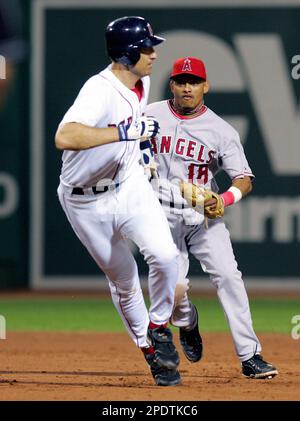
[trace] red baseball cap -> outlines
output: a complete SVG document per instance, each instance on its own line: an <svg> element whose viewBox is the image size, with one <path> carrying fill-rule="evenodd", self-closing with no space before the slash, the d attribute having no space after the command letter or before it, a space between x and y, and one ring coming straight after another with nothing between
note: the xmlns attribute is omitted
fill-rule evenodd
<svg viewBox="0 0 300 421"><path fill-rule="evenodd" d="M206 71L205 66L203 61L195 57L183 57L185 58L180 58L178 59L174 62L170 78L183 74L188 74L196 76L202 79L206 80Z"/></svg>

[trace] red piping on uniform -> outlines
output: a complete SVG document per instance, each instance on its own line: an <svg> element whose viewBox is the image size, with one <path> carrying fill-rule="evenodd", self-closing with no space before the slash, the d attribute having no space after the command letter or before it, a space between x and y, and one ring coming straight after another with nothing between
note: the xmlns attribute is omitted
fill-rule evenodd
<svg viewBox="0 0 300 421"><path fill-rule="evenodd" d="M140 80L136 83L135 88L131 89L131 91L132 91L137 95L139 102L141 102L143 95L144 91L143 82Z"/></svg>
<svg viewBox="0 0 300 421"><path fill-rule="evenodd" d="M248 176L254 178L254 175L251 173L241 173L243 174L239 174L234 177L233 176L233 180L239 178L244 178L244 176Z"/></svg>
<svg viewBox="0 0 300 421"><path fill-rule="evenodd" d="M119 303L120 309L128 325L128 326L135 337L136 337L137 345L139 348L139 341L138 337L133 330L131 326L131 325L126 317L124 312L123 309L121 301L121 293L118 292L118 289L116 285L115 284L117 294L119 295Z"/></svg>

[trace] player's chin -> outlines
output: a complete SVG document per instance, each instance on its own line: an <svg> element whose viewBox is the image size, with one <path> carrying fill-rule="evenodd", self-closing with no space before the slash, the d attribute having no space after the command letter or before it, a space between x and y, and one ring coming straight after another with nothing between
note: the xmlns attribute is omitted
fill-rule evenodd
<svg viewBox="0 0 300 421"><path fill-rule="evenodd" d="M191 113L195 107L191 107L186 105L187 104L183 104L182 103L181 108L184 113Z"/></svg>
<svg viewBox="0 0 300 421"><path fill-rule="evenodd" d="M145 76L149 75L151 74L153 69L153 65L151 64L152 65L148 65L145 69Z"/></svg>
<svg viewBox="0 0 300 421"><path fill-rule="evenodd" d="M181 99L182 103L186 105L187 106L193 107L194 105L194 98L190 97L182 97Z"/></svg>
<svg viewBox="0 0 300 421"><path fill-rule="evenodd" d="M153 66L149 67L145 70L145 75L143 76L147 76L151 74L152 72L152 67Z"/></svg>

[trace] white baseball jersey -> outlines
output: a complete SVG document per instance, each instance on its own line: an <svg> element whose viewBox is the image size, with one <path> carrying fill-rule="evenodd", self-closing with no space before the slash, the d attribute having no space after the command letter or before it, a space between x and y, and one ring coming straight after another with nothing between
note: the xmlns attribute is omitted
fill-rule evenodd
<svg viewBox="0 0 300 421"><path fill-rule="evenodd" d="M117 126L121 123L128 123L140 117L146 105L149 93L150 83L149 76L142 78L143 86L143 95L140 103L136 94L125 86L110 70L111 65L104 70L89 79L83 86L74 103L65 115L60 125L67 123L74 122L94 127L103 128ZM82 151L64 151L62 159L63 163L61 177L61 181L65 186L88 187L96 185L99 180L107 179L121 182L130 175L140 159L139 142L131 141L125 141L103 145Z"/></svg>
<svg viewBox="0 0 300 421"><path fill-rule="evenodd" d="M147 105L146 114L158 119L160 126L160 133L152 142L154 152L158 165L159 176L163 181L160 196L163 200L178 203L183 203L178 186L180 180L188 181L218 192L218 187L214 177L221 170L225 170L231 179L242 178L246 175L252 177L253 175L246 158L238 134L235 129L204 105L194 117L190 118L178 115L171 107L170 101L162 101ZM165 183L166 178L170 184Z"/></svg>
<svg viewBox="0 0 300 421"><path fill-rule="evenodd" d="M191 118L178 115L172 108L168 100L147 105L146 114L158 119L160 126L160 133L153 141L153 147L162 187L158 191L166 214L175 244L180 252L179 283L185 291L188 284L189 252L200 262L203 271L208 273L213 284L217 289L217 293L227 318L231 331L237 354L241 361L245 361L261 350L261 346L253 329L248 300L243 281L234 256L229 233L222 219L208 220L208 228L202 223L204 217L192 209L179 209L185 202L180 193L178 185L180 180L189 181L218 192L218 187L214 178L219 171L224 170L232 180L246 176L253 177L241 144L238 133L227 123L207 107L203 105L197 114ZM172 315L172 323L179 327L192 327L195 317L186 292L181 300L177 302ZM172 208L172 202L177 205Z"/></svg>
<svg viewBox="0 0 300 421"><path fill-rule="evenodd" d="M131 337L138 347L148 347L147 332L149 320L159 325L167 322L172 314L176 282L178 278L177 250L173 241L166 216L146 177L141 162L140 141L122 141L108 144L80 151L64 151L63 156L63 165L58 195L62 207L75 233L108 279L113 301ZM141 79L143 86L143 92L140 102L136 93L127 88L112 72L110 67L89 79L83 87L73 105L66 114L61 123L74 122L94 127L103 128L133 121L140 117L145 107L148 97L150 81L148 76ZM149 266L148 282L151 305L148 313L139 281L138 268L128 245L127 239L132 240L138 247ZM97 191L92 187L102 184L104 180L116 187L112 190Z"/></svg>

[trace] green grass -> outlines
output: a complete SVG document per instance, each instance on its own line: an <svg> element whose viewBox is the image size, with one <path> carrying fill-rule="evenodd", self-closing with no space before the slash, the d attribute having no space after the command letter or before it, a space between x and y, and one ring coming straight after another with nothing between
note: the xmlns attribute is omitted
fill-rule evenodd
<svg viewBox="0 0 300 421"><path fill-rule="evenodd" d="M290 334L292 328L291 319L296 314L300 314L300 299L286 299L256 298L250 300L250 305L253 323L256 332L285 333ZM225 319L223 311L218 301L214 299L208 298L210 299L193 300L199 310L201 330L209 332L228 331L229 329Z"/></svg>
<svg viewBox="0 0 300 421"><path fill-rule="evenodd" d="M0 314L6 318L7 331L44 331L121 332L125 330L117 312L109 298L33 298L0 298ZM275 299L257 298L250 301L255 331L260 332L267 332L290 333L292 327L291 318L296 314L300 314L300 299ZM199 311L201 331L206 332L219 332L228 331L228 327L221 307L216 298L192 299Z"/></svg>

